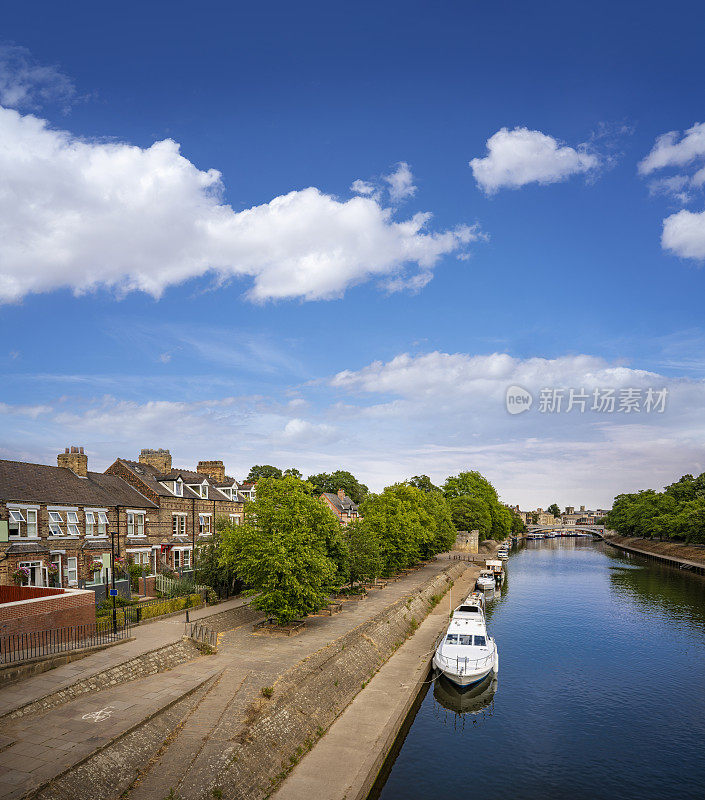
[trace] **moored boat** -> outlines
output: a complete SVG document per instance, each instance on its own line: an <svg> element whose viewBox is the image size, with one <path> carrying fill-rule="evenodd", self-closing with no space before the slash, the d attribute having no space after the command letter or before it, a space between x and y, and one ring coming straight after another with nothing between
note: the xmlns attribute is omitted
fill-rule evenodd
<svg viewBox="0 0 705 800"><path fill-rule="evenodd" d="M476 581L476 589L481 592L487 597L489 594L490 598L494 593L496 583L493 571L485 569L480 574Z"/></svg>
<svg viewBox="0 0 705 800"><path fill-rule="evenodd" d="M491 674L497 675L498 669L498 652L494 640L487 634L483 610L480 604L465 602L454 611L447 631L437 646L432 664L449 680L461 688L468 688L478 685Z"/></svg>

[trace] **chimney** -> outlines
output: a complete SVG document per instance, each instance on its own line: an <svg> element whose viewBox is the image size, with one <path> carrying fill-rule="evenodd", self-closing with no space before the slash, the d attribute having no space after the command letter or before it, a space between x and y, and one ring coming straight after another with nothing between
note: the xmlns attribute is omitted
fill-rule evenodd
<svg viewBox="0 0 705 800"><path fill-rule="evenodd" d="M168 473L172 467L172 461L169 449L142 449L139 458L139 463L151 466L161 473Z"/></svg>
<svg viewBox="0 0 705 800"><path fill-rule="evenodd" d="M87 456L84 452L84 447L71 446L65 448L65 452L57 455L57 463L58 467L71 469L78 477L87 478Z"/></svg>
<svg viewBox="0 0 705 800"><path fill-rule="evenodd" d="M345 498L345 491L341 489L340 488L337 492L337 495L342 502Z"/></svg>
<svg viewBox="0 0 705 800"><path fill-rule="evenodd" d="M197 468L198 473L209 477L217 483L225 483L225 470L223 460L212 460L210 461L199 461Z"/></svg>
<svg viewBox="0 0 705 800"><path fill-rule="evenodd" d="M580 511L583 512L585 512L585 506L583 505L580 506Z"/></svg>

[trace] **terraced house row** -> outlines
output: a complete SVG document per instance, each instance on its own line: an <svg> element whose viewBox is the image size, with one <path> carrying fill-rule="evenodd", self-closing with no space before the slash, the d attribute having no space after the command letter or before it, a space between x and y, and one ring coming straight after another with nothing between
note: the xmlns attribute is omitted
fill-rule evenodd
<svg viewBox="0 0 705 800"><path fill-rule="evenodd" d="M227 476L222 461L201 461L195 471L173 467L169 450L142 449L138 461L119 458L103 473L89 472L87 456L82 447L70 447L57 456L57 467L0 459L0 584L11 584L21 580L35 586L86 586L109 579L111 566L111 531L115 532L115 553L121 561L142 564L148 576L164 570L188 569L193 563L194 547L211 537L220 516L241 524L246 500L253 497L254 487Z"/></svg>

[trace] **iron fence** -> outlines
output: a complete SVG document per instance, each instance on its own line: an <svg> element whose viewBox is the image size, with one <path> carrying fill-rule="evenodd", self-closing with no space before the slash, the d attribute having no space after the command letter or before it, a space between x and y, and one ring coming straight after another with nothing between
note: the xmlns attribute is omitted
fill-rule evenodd
<svg viewBox="0 0 705 800"><path fill-rule="evenodd" d="M82 625L0 636L0 663L6 664L20 662L64 652L94 647L129 637L130 623L128 618L121 622L114 632L111 618Z"/></svg>

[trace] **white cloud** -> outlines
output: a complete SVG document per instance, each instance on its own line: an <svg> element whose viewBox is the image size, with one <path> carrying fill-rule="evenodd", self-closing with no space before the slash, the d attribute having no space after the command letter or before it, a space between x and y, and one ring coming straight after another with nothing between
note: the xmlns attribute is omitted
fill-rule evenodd
<svg viewBox="0 0 705 800"><path fill-rule="evenodd" d="M407 162L399 162L395 171L388 175L383 176L383 180L388 184L389 195L392 202L398 202L410 198L416 193L417 189L413 181L413 175Z"/></svg>
<svg viewBox="0 0 705 800"><path fill-rule="evenodd" d="M705 472L704 381L667 376L583 354L550 358L517 358L504 353L484 354L431 352L418 355L404 354L313 382L279 384L275 396L229 396L227 387L208 387L217 397L197 401L129 400L114 395L120 388L118 380L111 396L97 397L103 382L83 383L71 390L76 397L44 399L37 406L0 405L0 454L55 464L56 453L68 443L86 446L92 469L103 469L118 456L135 457L142 447L169 447L177 465L187 467L202 459L223 458L230 474L244 475L254 462L298 467L304 474L348 468L374 489L415 474L428 473L436 483L462 469L478 469L489 476L505 499L534 507L556 501L563 505L606 506L617 492L665 485L686 472ZM638 389L644 393L649 388L669 390L665 413L591 413L593 388ZM525 387L535 398L530 412L515 416L506 413L505 390L512 385ZM562 413L539 413L539 394L542 388L562 388L565 393ZM564 412L570 389L584 389L589 395L585 412ZM690 340L671 345L689 352L696 345Z"/></svg>
<svg viewBox="0 0 705 800"><path fill-rule="evenodd" d="M698 260L705 260L705 212L695 213L684 209L664 219L661 242L664 249L668 250L681 257Z"/></svg>
<svg viewBox="0 0 705 800"><path fill-rule="evenodd" d="M561 144L554 138L539 131L518 127L511 130L503 127L487 140L488 156L472 159L469 163L476 181L485 193L492 194L503 188L518 188L530 183L549 184L563 181L575 174L587 173L601 165L597 155L587 152L584 143L575 148Z"/></svg>
<svg viewBox="0 0 705 800"><path fill-rule="evenodd" d="M376 187L372 183L359 179L357 179L352 183L350 188L354 193L367 196L371 195L376 192Z"/></svg>
<svg viewBox="0 0 705 800"><path fill-rule="evenodd" d="M74 100L76 95L75 87L69 78L60 72L57 67L41 65L33 59L28 49L14 45L0 45L0 106L34 110L47 103L56 103L66 106Z"/></svg>
<svg viewBox="0 0 705 800"><path fill-rule="evenodd" d="M168 139L145 149L123 143L93 143L50 128L45 120L0 107L0 301L17 301L27 294L68 287L78 293L108 286L120 292L140 290L158 297L167 287L210 273L219 284L233 278L250 277L253 282L247 296L254 301L294 298L313 300L340 297L348 287L372 279L429 273L443 255L459 252L478 235L467 225L440 232L428 231L430 213L418 213L401 222L375 198L359 196L343 201L310 187L275 198L268 203L235 213L223 200L220 174L214 169L202 171L180 154L178 144Z"/></svg>
<svg viewBox="0 0 705 800"><path fill-rule="evenodd" d="M676 166L681 167L700 157L705 156L705 123L697 123L687 130L679 141L679 131L671 131L658 137L650 153L639 163L638 168L640 174L647 175L659 169Z"/></svg>

